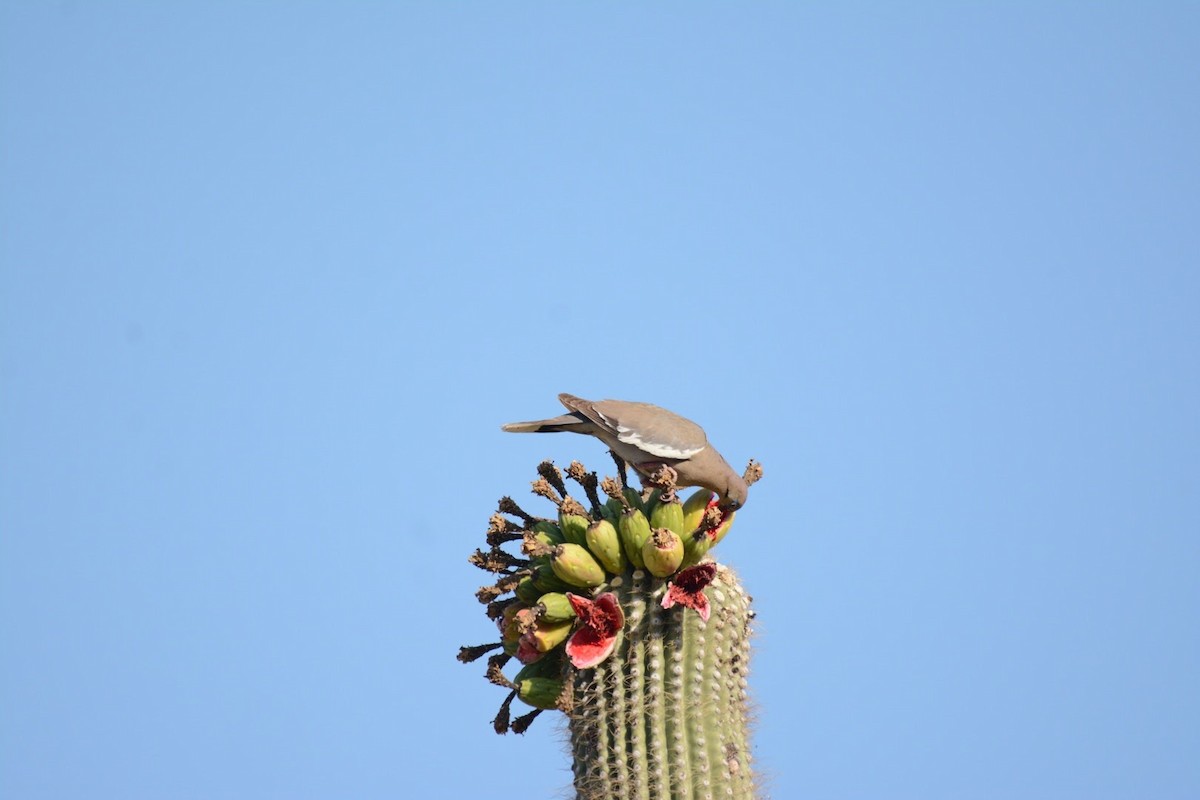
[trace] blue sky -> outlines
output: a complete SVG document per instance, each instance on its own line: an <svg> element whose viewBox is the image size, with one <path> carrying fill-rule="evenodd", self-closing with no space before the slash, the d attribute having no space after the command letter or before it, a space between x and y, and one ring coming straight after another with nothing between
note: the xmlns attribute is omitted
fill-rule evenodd
<svg viewBox="0 0 1200 800"><path fill-rule="evenodd" d="M466 563L500 494L523 495L539 459L609 463L590 439L502 435L500 423L557 413L557 392L658 402L698 421L735 465L755 456L767 471L717 555L740 571L760 614L753 677L758 765L774 798L1193 798L1200 795L1200 271L1200 8L1193 4L752 4L62 3L0 6L0 675L0 795L15 798L467 798L482 790L553 798L570 784L560 733L543 719L525 736L496 737L488 724L503 694L453 658L459 646L492 636L471 594L483 576Z"/></svg>

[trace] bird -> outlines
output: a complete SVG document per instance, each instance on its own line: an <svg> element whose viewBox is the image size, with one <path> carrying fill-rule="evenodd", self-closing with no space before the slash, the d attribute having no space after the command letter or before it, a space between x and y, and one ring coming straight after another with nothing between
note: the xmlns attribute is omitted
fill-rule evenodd
<svg viewBox="0 0 1200 800"><path fill-rule="evenodd" d="M680 486L698 486L716 493L721 507L735 511L747 502L748 484L709 443L703 429L697 424L671 411L649 403L615 400L589 401L567 393L560 393L557 398L571 413L548 419L504 424L501 429L506 432L529 433L569 432L594 436L608 446L616 457L632 466L641 476L650 477L663 466L670 466L677 474L676 484Z"/></svg>

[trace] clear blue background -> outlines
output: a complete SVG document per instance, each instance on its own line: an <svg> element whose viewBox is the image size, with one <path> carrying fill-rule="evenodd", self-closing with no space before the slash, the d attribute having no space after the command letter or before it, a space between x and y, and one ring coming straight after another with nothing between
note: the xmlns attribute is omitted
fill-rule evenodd
<svg viewBox="0 0 1200 800"><path fill-rule="evenodd" d="M0 794L6 798L239 798L554 797L570 784L560 731L544 718L525 736L496 737L488 725L503 694L453 658L459 645L494 638L471 593L485 578L466 563L500 494L523 496L539 459L609 464L590 439L502 435L500 422L557 414L556 392L655 401L699 421L735 465L756 456L767 472L718 554L740 570L761 615L753 677L758 765L773 798L1198 798L1200 791L1200 7L1195 4L657 4L5 3L0 13Z"/></svg>

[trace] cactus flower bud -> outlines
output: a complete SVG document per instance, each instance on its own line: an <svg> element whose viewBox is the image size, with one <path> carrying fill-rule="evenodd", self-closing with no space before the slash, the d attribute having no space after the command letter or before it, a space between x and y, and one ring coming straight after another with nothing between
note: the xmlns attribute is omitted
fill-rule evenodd
<svg viewBox="0 0 1200 800"><path fill-rule="evenodd" d="M678 534L668 528L656 528L649 539L644 544L642 550L642 557L648 571L656 577L663 578L670 576L677 570L682 562L684 554L684 545Z"/></svg>
<svg viewBox="0 0 1200 800"><path fill-rule="evenodd" d="M531 604L537 603L543 592L536 587L532 577L527 576L521 579L514 591L517 597L522 603Z"/></svg>
<svg viewBox="0 0 1200 800"><path fill-rule="evenodd" d="M550 562L554 573L558 578L574 587L587 588L598 586L604 582L605 574L603 569L586 547L568 542L557 546Z"/></svg>
<svg viewBox="0 0 1200 800"><path fill-rule="evenodd" d="M566 498L560 506L559 517L559 524L566 542L577 544L581 546L585 544L585 532L591 521L588 517L584 508L577 502L571 498Z"/></svg>
<svg viewBox="0 0 1200 800"><path fill-rule="evenodd" d="M657 489L651 492L649 497L642 507L643 511L647 518L649 520L655 509L660 503L660 493Z"/></svg>
<svg viewBox="0 0 1200 800"><path fill-rule="evenodd" d="M562 665L561 649L549 653L544 657L532 663L523 666L512 679L512 683L517 684L528 678L543 677L557 678L561 675Z"/></svg>
<svg viewBox="0 0 1200 800"><path fill-rule="evenodd" d="M579 545L584 545L585 541L585 533L590 520L585 516L574 514L560 514L560 526L566 543L571 543Z"/></svg>
<svg viewBox="0 0 1200 800"><path fill-rule="evenodd" d="M564 540L561 530L557 524L549 520L539 520L530 528L536 533L544 533L552 538L556 539L559 544Z"/></svg>
<svg viewBox="0 0 1200 800"><path fill-rule="evenodd" d="M574 587L558 577L551 564L547 562L536 566L532 577L534 586L543 592L561 592Z"/></svg>
<svg viewBox="0 0 1200 800"><path fill-rule="evenodd" d="M668 502L657 501L653 505L649 518L649 522L652 528L666 528L680 535L685 534L684 521L684 513L682 503L675 499Z"/></svg>
<svg viewBox="0 0 1200 800"><path fill-rule="evenodd" d="M684 568L697 564L715 543L708 532L693 532L686 534L682 537L684 545L684 558L680 566Z"/></svg>
<svg viewBox="0 0 1200 800"><path fill-rule="evenodd" d="M564 542L565 538L561 530L557 524L546 520L542 520L534 524L530 529L533 533L536 540L542 543L553 546Z"/></svg>
<svg viewBox="0 0 1200 800"><path fill-rule="evenodd" d="M651 529L645 514L640 510L636 508L629 511L623 511L619 520L618 528L625 554L635 567L640 569L645 566L642 554L643 545L650 537Z"/></svg>
<svg viewBox="0 0 1200 800"><path fill-rule="evenodd" d="M542 677L534 677L525 679L516 684L517 688L517 696L525 703L536 708L551 710L556 709L558 699L563 689L562 681L556 678Z"/></svg>
<svg viewBox="0 0 1200 800"><path fill-rule="evenodd" d="M626 563L621 548L619 536L615 527L606 519L601 519L588 526L586 533L586 544L591 553L609 573L619 574L624 571Z"/></svg>
<svg viewBox="0 0 1200 800"><path fill-rule="evenodd" d="M558 592L542 594L537 603L540 620L550 623L555 623L575 620L576 613L566 594Z"/></svg>

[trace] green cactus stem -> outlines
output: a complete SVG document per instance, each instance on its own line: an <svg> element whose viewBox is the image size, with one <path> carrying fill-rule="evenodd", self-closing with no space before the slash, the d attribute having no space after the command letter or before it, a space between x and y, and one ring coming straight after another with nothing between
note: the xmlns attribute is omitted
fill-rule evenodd
<svg viewBox="0 0 1200 800"><path fill-rule="evenodd" d="M705 589L711 609L708 621L687 607L661 608L666 583L638 569L613 579L607 587L617 595L626 614L624 636L612 656L594 668L575 673L574 706L569 715L577 800L698 800L717 797L747 800L754 797L748 726L747 674L750 650L750 600L730 569L718 567L714 581Z"/></svg>

